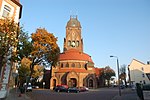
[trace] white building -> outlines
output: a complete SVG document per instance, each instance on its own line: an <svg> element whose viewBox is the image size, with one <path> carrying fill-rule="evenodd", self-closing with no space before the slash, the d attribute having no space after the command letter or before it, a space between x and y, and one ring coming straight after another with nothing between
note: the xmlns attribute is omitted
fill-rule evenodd
<svg viewBox="0 0 150 100"><path fill-rule="evenodd" d="M19 26L19 21L21 17L22 7L22 5L21 5L19 0L0 0L0 19L3 19L8 18L14 20ZM6 57L7 61L5 65L4 66L0 66L1 67L0 70L0 99L3 98L5 98L9 93L9 85L11 77L11 73L13 73L12 68L13 70L13 65L15 65L15 64L14 62L12 66L12 62L9 60L11 57L11 53L10 55L8 51L9 56Z"/></svg>
<svg viewBox="0 0 150 100"><path fill-rule="evenodd" d="M22 6L23 5L21 5L19 0L0 0L0 18L11 18L17 23L19 23L19 19L21 18Z"/></svg>
<svg viewBox="0 0 150 100"><path fill-rule="evenodd" d="M129 78L131 85L135 85L136 83L149 84L150 84L150 64L148 61L147 64L145 64L135 59L134 58L128 67L129 73Z"/></svg>

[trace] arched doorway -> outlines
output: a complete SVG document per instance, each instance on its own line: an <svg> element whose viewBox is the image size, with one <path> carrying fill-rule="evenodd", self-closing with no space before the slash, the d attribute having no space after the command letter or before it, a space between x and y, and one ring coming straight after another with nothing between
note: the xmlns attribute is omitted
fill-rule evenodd
<svg viewBox="0 0 150 100"><path fill-rule="evenodd" d="M91 78L89 81L89 87L92 88L93 88L93 80Z"/></svg>
<svg viewBox="0 0 150 100"><path fill-rule="evenodd" d="M70 78L68 85L70 87L76 87L77 86L77 82L76 78Z"/></svg>

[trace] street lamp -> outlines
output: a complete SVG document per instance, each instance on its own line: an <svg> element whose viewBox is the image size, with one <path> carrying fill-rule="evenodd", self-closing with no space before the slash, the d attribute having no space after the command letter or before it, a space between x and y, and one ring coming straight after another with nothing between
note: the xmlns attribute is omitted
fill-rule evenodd
<svg viewBox="0 0 150 100"><path fill-rule="evenodd" d="M117 56L109 56L112 57L117 58L117 64L118 76L118 82L119 92L120 97L121 95L121 91L120 86L119 73L119 61Z"/></svg>

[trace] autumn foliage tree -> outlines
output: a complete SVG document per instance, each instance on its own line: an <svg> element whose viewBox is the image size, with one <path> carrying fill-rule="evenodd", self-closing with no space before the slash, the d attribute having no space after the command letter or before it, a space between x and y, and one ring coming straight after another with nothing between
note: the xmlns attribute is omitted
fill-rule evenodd
<svg viewBox="0 0 150 100"><path fill-rule="evenodd" d="M28 33L21 30L20 35L18 37L19 42L18 45L18 54L17 58L19 62L21 62L19 70L19 76L21 81L22 81L21 83L25 82L25 79L22 79L27 77L32 78L30 77L35 78L35 79L43 74L43 66L55 66L56 62L57 63L59 52L59 48L56 42L57 42L57 38L55 38L53 34L46 31L48 30L40 28L38 29L37 29L35 33L32 33L31 38L28 35ZM25 63L29 62L28 63L28 64Z"/></svg>
<svg viewBox="0 0 150 100"><path fill-rule="evenodd" d="M28 58L24 57L21 61L21 66L19 68L19 75L20 83L22 86L24 82L25 83L27 80L27 78L29 82L28 76L29 76L31 72L30 67L31 63L32 63ZM39 65L35 65L34 67L34 71L32 77L34 79L42 75L43 75L43 73L44 67Z"/></svg>
<svg viewBox="0 0 150 100"><path fill-rule="evenodd" d="M8 51L12 51L11 52L12 57L16 55L14 52L16 52L16 48L18 41L17 37L19 34L20 28L18 24L14 22L15 21L7 18L5 19L0 19L0 71L2 66L4 66L2 65L6 63L6 60L4 58L8 55Z"/></svg>
<svg viewBox="0 0 150 100"><path fill-rule="evenodd" d="M27 58L24 57L21 61L21 66L19 68L19 76L20 84L22 87L23 83L27 82L26 81L27 76L31 75L30 74L30 67L31 61Z"/></svg>
<svg viewBox="0 0 150 100"><path fill-rule="evenodd" d="M29 57L29 58L31 62L30 67L30 72L31 70L30 76L34 75L33 74L35 65L45 65L45 63L48 63L52 65L55 65L57 61L59 54L60 51L58 46L57 43L57 38L51 33L47 32L47 30L43 28L38 28L34 34L33 32L31 36L32 42L31 40L33 48L33 49L30 56Z"/></svg>

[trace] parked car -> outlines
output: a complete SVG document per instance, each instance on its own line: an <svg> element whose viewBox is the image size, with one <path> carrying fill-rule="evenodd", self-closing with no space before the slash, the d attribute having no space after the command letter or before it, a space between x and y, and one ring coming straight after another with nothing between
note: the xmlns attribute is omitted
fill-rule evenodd
<svg viewBox="0 0 150 100"><path fill-rule="evenodd" d="M32 91L32 87L31 83L28 83L28 86L25 82L23 86L27 92L30 91Z"/></svg>
<svg viewBox="0 0 150 100"><path fill-rule="evenodd" d="M84 87L79 87L79 91L82 92L88 91L89 89L87 87L83 86Z"/></svg>
<svg viewBox="0 0 150 100"><path fill-rule="evenodd" d="M125 87L126 86L121 84L120 87L120 89L124 89Z"/></svg>
<svg viewBox="0 0 150 100"><path fill-rule="evenodd" d="M81 91L76 87L72 87L68 88L68 91L66 92L71 93L69 92L79 93Z"/></svg>
<svg viewBox="0 0 150 100"><path fill-rule="evenodd" d="M85 91L89 91L89 88L88 88L84 86L84 88L87 90Z"/></svg>
<svg viewBox="0 0 150 100"><path fill-rule="evenodd" d="M68 90L68 86L66 85L57 85L56 88L55 86L53 90L57 92L67 92Z"/></svg>
<svg viewBox="0 0 150 100"><path fill-rule="evenodd" d="M32 88L37 89L40 87L38 86L32 86Z"/></svg>

